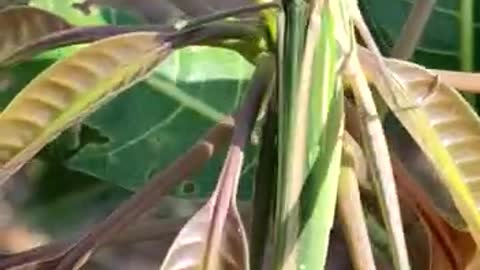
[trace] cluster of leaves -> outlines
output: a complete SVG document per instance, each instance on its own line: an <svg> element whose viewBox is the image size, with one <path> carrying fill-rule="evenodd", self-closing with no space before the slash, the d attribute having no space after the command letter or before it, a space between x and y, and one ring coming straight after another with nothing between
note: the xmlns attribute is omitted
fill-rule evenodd
<svg viewBox="0 0 480 270"><path fill-rule="evenodd" d="M0 257L0 269L34 266L38 269L79 269L96 249L108 243L181 183L177 196L210 197L182 228L159 269L261 269L266 260L276 269L324 269L336 205L355 269L383 269L381 261L398 269L466 269L480 241L480 214L477 209L479 170L480 124L478 116L454 87L459 78L477 78L470 74L452 74L439 70L434 71L408 62L383 58L355 1L288 1L251 4L247 1L212 1L205 5L195 1L87 1L83 3L55 2L37 0L26 6L10 6L0 11L0 25L5 28L0 41L0 65L8 88L0 97L5 106L0 115L0 184L10 178L35 157L49 165L42 177L55 175L60 166L65 175L101 179L136 192L107 217L76 241L54 243L17 254ZM461 23L465 40L458 48L462 70L473 69L472 34L475 28L472 15L470 21ZM240 178L243 183L243 198L253 197L248 234L237 205ZM384 42L385 33L378 26L377 1L362 1L362 7L374 11L366 18L378 41ZM392 53L414 50L423 26L410 33L405 23L408 45L401 37ZM120 24L117 9L130 11L129 24ZM416 56L423 64L430 64L418 46ZM386 243L390 246L390 254L375 249ZM408 252L408 247L419 247L427 254ZM265 250L271 245L274 255L264 259ZM254 179L255 186L253 196L248 181ZM250 143L253 137L259 138L260 144ZM403 127L408 133L402 133L395 127ZM220 154L228 144L225 158ZM389 22L380 22L388 30ZM431 64L436 69L446 66ZM360 46L357 37L367 48Z"/></svg>

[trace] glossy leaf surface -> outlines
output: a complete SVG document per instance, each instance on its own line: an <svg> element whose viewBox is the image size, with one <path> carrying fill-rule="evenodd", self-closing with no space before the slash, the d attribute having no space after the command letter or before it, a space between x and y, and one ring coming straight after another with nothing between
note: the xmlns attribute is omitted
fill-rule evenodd
<svg viewBox="0 0 480 270"><path fill-rule="evenodd" d="M160 65L146 81L138 84L90 117L84 123L97 132L103 140L89 142L68 161L67 166L74 170L81 171L132 190L142 186L149 178L152 172L162 169L172 158L178 156L221 117L232 112L237 107L244 96L247 79L251 76L253 67L237 53L226 49L193 46L177 50ZM223 158L215 157L202 173L184 183L193 187L189 192L180 185L174 193L180 196L208 197L215 187L215 178L221 168ZM255 160L250 158L257 148L249 146L246 151L248 157L242 174L245 178L239 190L241 198L251 195L248 183L252 177Z"/></svg>
<svg viewBox="0 0 480 270"><path fill-rule="evenodd" d="M431 161L452 196L459 211L465 220L476 241L480 244L480 215L477 209L478 205L478 193L476 185L480 176L479 166L480 158L477 151L480 141L480 123L478 117L461 96L453 89L444 84L433 74L419 66L396 60L388 60L387 64L397 77L397 81L405 87L388 88L393 85L385 85L377 70L372 63L372 56L363 49L359 53L364 68L371 80L375 83L380 94Z"/></svg>
<svg viewBox="0 0 480 270"><path fill-rule="evenodd" d="M404 221L408 229L406 235L409 244L409 250L416 250L409 253L414 269L445 270L460 270L465 269L472 257L476 249L474 241L468 232L462 232L457 230L451 226L443 219L426 194L432 194L424 192L414 179L416 178L398 158L393 153L392 157L399 194L403 207Z"/></svg>
<svg viewBox="0 0 480 270"><path fill-rule="evenodd" d="M22 90L10 103L0 115L0 126L3 131L0 138L1 162L0 180L3 181L29 159L42 147L68 127L77 122L125 89L148 74L169 52L168 45L161 42L156 33L143 32L113 37L99 41L50 67L41 74Z"/></svg>

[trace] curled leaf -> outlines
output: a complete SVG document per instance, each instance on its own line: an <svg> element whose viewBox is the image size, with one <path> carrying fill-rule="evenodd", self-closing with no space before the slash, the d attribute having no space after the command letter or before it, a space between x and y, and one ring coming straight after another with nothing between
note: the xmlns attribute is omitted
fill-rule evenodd
<svg viewBox="0 0 480 270"><path fill-rule="evenodd" d="M93 112L101 105L117 95L123 90L146 76L170 51L170 44L159 41L157 32L138 32L113 37L96 42L90 46L82 49L71 56L58 62L47 69L25 87L10 103L0 115L0 182L4 181L47 143L53 139L64 130Z"/></svg>
<svg viewBox="0 0 480 270"><path fill-rule="evenodd" d="M247 269L248 265L248 253L246 249L246 235L237 210L235 212L230 205L223 228L213 228L211 219L215 208L214 202L212 199L207 205L194 215L181 231L167 256L161 269L166 270L195 269L202 264L203 257L212 256L219 260L217 263L212 261L210 265L215 265L218 267L209 268L205 267L199 269ZM205 254L206 244L206 235L209 231L208 229L220 231L222 235L220 244L221 248L217 250L218 254ZM208 261L216 259L210 258Z"/></svg>
<svg viewBox="0 0 480 270"><path fill-rule="evenodd" d="M386 117L384 121L385 130L391 152L396 158L406 169L410 175L409 180L415 182L419 189L418 193L425 198L424 203L431 203L433 207L448 223L457 228L461 229L465 229L466 225L464 220L456 207L451 195L443 183L440 176L431 163L425 156L422 151L408 133L401 125L395 117L390 113ZM394 165L398 161L394 160Z"/></svg>
<svg viewBox="0 0 480 270"><path fill-rule="evenodd" d="M411 248L415 248L416 252L410 254L413 263L421 264L425 266L416 265L416 269L443 270L463 270L469 263L476 249L475 244L469 233L459 231L450 226L439 214L436 210L433 204L415 181L414 175L402 163L395 154L391 154L398 188L399 196L403 206L403 214L408 217L404 221L408 223L407 239L410 240Z"/></svg>
<svg viewBox="0 0 480 270"><path fill-rule="evenodd" d="M478 117L461 95L452 88L442 83L441 79L421 66L397 60L390 60L384 61L402 87L384 83L385 79L378 71L374 56L365 50L359 50L363 70L367 73L371 80L375 83L380 94L435 167L443 183L449 191L458 209L478 244L480 244L480 215L477 208L480 202L480 192L478 184L480 180L480 122Z"/></svg>
<svg viewBox="0 0 480 270"><path fill-rule="evenodd" d="M48 35L55 32L71 28L70 24L62 18L58 16L43 10L31 7L14 7L5 9L0 12L0 24L2 27L2 34L0 37L0 66L5 66L9 64L18 53L31 45L31 44Z"/></svg>

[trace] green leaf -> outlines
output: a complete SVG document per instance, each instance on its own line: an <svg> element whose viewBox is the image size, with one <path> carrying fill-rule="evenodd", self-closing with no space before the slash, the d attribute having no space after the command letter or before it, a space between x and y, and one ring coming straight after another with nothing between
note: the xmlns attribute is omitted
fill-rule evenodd
<svg viewBox="0 0 480 270"><path fill-rule="evenodd" d="M242 99L245 85L252 72L252 67L248 62L235 52L223 49L204 47L189 47L177 51L168 58L155 71L151 79L139 84L85 121L86 125L96 130L109 141L105 143L89 143L68 161L68 167L86 173L127 188L134 189L144 184L153 172L159 170L184 151L208 128L217 122L219 116L232 112ZM177 191L178 195L206 197L213 191L215 177L222 164L218 158L210 162L202 174L196 177L193 192L182 192L182 186ZM250 157L244 169L244 180L251 179L254 162ZM240 195L244 197L252 193L247 189L240 189ZM250 151L257 151L254 146Z"/></svg>
<svg viewBox="0 0 480 270"><path fill-rule="evenodd" d="M160 41L156 32L139 32L137 33L121 35L99 41L50 67L32 81L14 98L0 115L0 128L2 132L0 136L0 182L4 181L40 150L47 143L54 139L63 131L94 111L101 105L108 101L133 84L147 75L170 51L168 44Z"/></svg>
<svg viewBox="0 0 480 270"><path fill-rule="evenodd" d="M463 16L460 12L461 1L453 0L437 0L433 13L427 24L426 28L414 55L414 61L432 68L460 70L462 65L461 53L462 41L460 28L462 24L469 24L464 20L468 20L468 16ZM370 30L375 34L377 42L382 49L383 53L388 55L393 45L400 33L402 26L406 19L409 11L412 6L413 0L388 0L384 1L370 0L359 0L363 9L363 13L370 26ZM473 26L475 30L475 51L478 52L480 47L480 14L477 0L475 2L474 12L475 14ZM476 52L474 68L480 69L480 54Z"/></svg>

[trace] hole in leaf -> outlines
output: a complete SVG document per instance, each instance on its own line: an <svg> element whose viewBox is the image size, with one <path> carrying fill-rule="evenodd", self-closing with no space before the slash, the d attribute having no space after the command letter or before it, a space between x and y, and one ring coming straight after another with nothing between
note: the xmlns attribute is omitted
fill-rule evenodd
<svg viewBox="0 0 480 270"><path fill-rule="evenodd" d="M111 140L106 136L105 136L97 129L93 127L91 127L87 125L82 125L81 130L80 137L81 145L83 146L89 143L100 144L105 144L109 142Z"/></svg>
<svg viewBox="0 0 480 270"><path fill-rule="evenodd" d="M182 184L181 188L181 192L186 195L190 195L196 192L196 188L195 184L191 181L184 181Z"/></svg>

